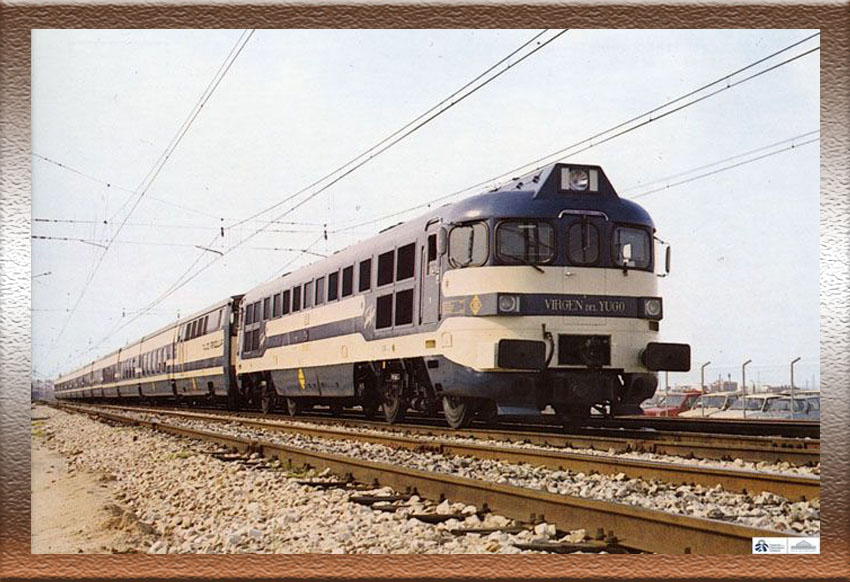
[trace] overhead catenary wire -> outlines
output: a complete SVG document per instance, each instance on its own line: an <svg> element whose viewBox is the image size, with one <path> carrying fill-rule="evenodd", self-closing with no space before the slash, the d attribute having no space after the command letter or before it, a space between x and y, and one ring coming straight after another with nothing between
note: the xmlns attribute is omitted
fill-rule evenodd
<svg viewBox="0 0 850 582"><path fill-rule="evenodd" d="M649 195L655 193L698 180L756 162L779 154L785 152L800 148L813 143L820 141L820 137L816 137L808 140L797 143L793 143L789 146L749 159L713 170L702 174L678 181L669 183L664 186L652 189L630 197L632 200L641 198Z"/></svg>
<svg viewBox="0 0 850 582"><path fill-rule="evenodd" d="M732 83L730 79L802 44L819 35L816 33L735 70L682 95L597 133L551 153L521 165L507 172L419 204L375 218L340 228L332 229L331 233L341 233L401 216L412 211L424 209L477 189L495 187L500 179L540 168L541 163L548 160L550 164L568 152L573 155L613 140L671 115L786 65L818 50L820 46L807 50L792 57ZM725 86L656 116L654 114L724 82ZM583 144L589 144L580 149L575 149ZM634 123L644 118L641 123Z"/></svg>
<svg viewBox="0 0 850 582"><path fill-rule="evenodd" d="M98 259L94 267L86 280L80 293L62 327L51 345L55 344L63 335L98 271L113 242L120 233L124 225L133 213L182 140L205 105L212 96L254 33L253 29L246 34L243 32L220 68L192 111L187 119L182 125L166 149L137 189L138 193L133 204Z"/></svg>
<svg viewBox="0 0 850 582"><path fill-rule="evenodd" d="M202 246L190 243L146 241L121 240L115 241L115 244L125 244L177 248L181 247L188 248L199 248ZM76 238L39 235L31 235L31 239L52 241L79 242L104 247L107 241ZM277 251L294 252L308 251L302 248L280 247L251 246L241 248L249 250ZM309 254L321 257L326 257L326 254L309 251ZM221 252L213 249L207 249L218 253Z"/></svg>
<svg viewBox="0 0 850 582"><path fill-rule="evenodd" d="M460 89L406 125L339 168L317 180L312 185L298 191L260 212L254 214L232 226L238 226L290 201L331 177L355 161L361 160L322 187L280 214L245 238L226 249L221 256L217 256L212 260L190 275L189 273L204 255L199 256L189 269L182 274L175 283L149 305L156 305L192 280L216 262L259 234L267 230L269 225L277 222L361 167L458 104L537 52L567 32L566 28L545 41L540 42L537 46L480 83L453 101L441 107L447 101L455 97L491 72L538 38L542 33L538 34ZM324 232L307 250L324 239ZM114 331L109 333L99 344L125 326Z"/></svg>
<svg viewBox="0 0 850 582"><path fill-rule="evenodd" d="M234 226L242 224L269 212L315 187L359 161L361 162L355 169L373 159L394 145L428 124L432 120L461 102L515 66L567 32L566 28L538 46L515 62L509 65L465 94L460 95L467 89L534 42L549 30L546 29L537 34L445 98L398 129L338 167L324 175L307 186L264 209L253 214L238 222ZM381 147L391 141L389 146ZM459 95L456 101L450 101ZM399 134L403 134L394 140Z"/></svg>
<svg viewBox="0 0 850 582"><path fill-rule="evenodd" d="M694 168L664 177L623 189L620 193L625 193L642 189L661 182L664 182L727 162L760 152L788 143L793 143L798 140L806 138L812 135L820 133L818 129L750 150Z"/></svg>

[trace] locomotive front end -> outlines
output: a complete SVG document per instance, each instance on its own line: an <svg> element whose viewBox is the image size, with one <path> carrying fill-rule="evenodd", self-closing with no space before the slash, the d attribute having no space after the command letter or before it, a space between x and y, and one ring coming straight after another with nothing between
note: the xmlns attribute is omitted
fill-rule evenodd
<svg viewBox="0 0 850 582"><path fill-rule="evenodd" d="M536 174L520 178L497 191L470 200L447 229L447 269L441 282L443 359L428 366L432 378L450 398L478 402L479 408L502 414L531 414L550 406L566 420L578 421L587 417L593 407L610 414L640 414L639 403L655 394L658 371L687 371L690 367L690 349L687 344L658 342L664 311L657 282L669 269L669 249L662 269L657 269L655 248L661 246L649 215L637 204L619 198L600 167L555 164Z"/></svg>

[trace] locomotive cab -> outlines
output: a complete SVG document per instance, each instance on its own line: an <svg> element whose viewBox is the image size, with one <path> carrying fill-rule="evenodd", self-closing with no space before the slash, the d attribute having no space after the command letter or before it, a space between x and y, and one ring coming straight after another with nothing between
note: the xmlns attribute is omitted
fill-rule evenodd
<svg viewBox="0 0 850 582"><path fill-rule="evenodd" d="M663 313L663 302L657 290L655 226L648 214L637 204L620 198L599 166L554 164L491 192L458 202L445 226L447 230L446 269L441 282L443 334L454 336L440 361L429 368L432 379L448 399L447 417L451 424L462 404L501 414L536 414L549 405L568 422L586 419L594 407L607 414L640 414L639 403L655 394L658 370L685 371L691 367L689 345L657 342ZM664 269L669 269L669 246Z"/></svg>

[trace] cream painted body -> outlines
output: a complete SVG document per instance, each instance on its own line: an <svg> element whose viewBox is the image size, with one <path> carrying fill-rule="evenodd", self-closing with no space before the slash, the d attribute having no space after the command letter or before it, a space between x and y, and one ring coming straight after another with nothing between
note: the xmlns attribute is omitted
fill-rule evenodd
<svg viewBox="0 0 850 582"><path fill-rule="evenodd" d="M360 362L442 355L456 363L481 371L496 370L497 344L502 339L543 340L542 325L557 338L558 333L611 334L611 367L631 372L647 372L638 357L648 342L656 340L658 332L650 330L648 320L633 318L558 316L497 316L444 318L437 330L368 341L358 333L267 349L262 357L237 360L237 373L242 374L267 370L302 368ZM560 267L543 267L543 273L526 266L499 266L453 270L446 272L441 282L443 298L499 292L642 296L656 296L658 279L653 273L631 270L626 277L621 270ZM366 312L366 300L362 295L346 299L266 322L266 335L270 336L356 317L374 318ZM554 357L550 366L558 367Z"/></svg>

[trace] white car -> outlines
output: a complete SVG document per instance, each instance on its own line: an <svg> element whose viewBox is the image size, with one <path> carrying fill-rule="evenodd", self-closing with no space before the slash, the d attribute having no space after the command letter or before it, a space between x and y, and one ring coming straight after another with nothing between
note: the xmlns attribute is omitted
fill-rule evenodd
<svg viewBox="0 0 850 582"><path fill-rule="evenodd" d="M776 419L787 420L812 420L810 413L812 407L807 397L795 397L792 404L792 400L790 396L783 396L779 398L772 399L768 402L763 411L753 413L752 418ZM815 420L819 418L819 399L818 397L817 416Z"/></svg>
<svg viewBox="0 0 850 582"><path fill-rule="evenodd" d="M763 411L771 400L782 398L777 394L756 394L744 396L740 398L730 406L727 410L716 413L712 415L712 419L732 419L757 418L755 414Z"/></svg>
<svg viewBox="0 0 850 582"><path fill-rule="evenodd" d="M701 395L689 410L679 414L679 417L689 418L706 417L711 416L719 412L726 410L736 402L740 398L741 392L719 392Z"/></svg>

